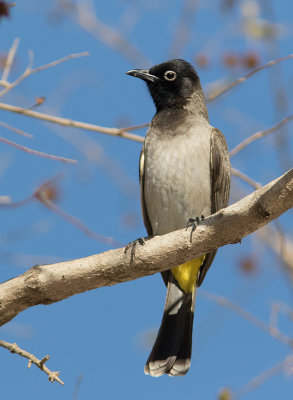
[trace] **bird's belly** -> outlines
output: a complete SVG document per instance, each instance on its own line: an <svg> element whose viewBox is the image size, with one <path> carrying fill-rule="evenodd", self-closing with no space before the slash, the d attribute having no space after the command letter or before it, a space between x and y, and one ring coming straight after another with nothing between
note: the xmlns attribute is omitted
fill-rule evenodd
<svg viewBox="0 0 293 400"><path fill-rule="evenodd" d="M188 219L203 215L207 217L211 212L210 164L210 145L209 136L207 135L206 140L201 140L200 146L195 138L188 137L183 140L177 140L174 138L157 142L155 147L146 148L145 171L145 179L144 194L146 207L154 235L167 233L185 227Z"/></svg>

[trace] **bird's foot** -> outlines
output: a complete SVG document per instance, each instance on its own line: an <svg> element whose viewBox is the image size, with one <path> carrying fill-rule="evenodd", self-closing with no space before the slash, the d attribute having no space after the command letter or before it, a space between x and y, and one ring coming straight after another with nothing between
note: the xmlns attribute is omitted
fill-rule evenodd
<svg viewBox="0 0 293 400"><path fill-rule="evenodd" d="M190 218L187 223L186 227L186 231L189 227L191 227L190 238L190 242L192 242L192 237L193 233L195 230L197 226L200 222L200 221L204 220L204 216L202 214L201 217Z"/></svg>
<svg viewBox="0 0 293 400"><path fill-rule="evenodd" d="M131 259L132 261L135 256L135 253L137 244L140 244L142 246L145 244L146 240L150 239L150 237L142 237L130 242L126 245L124 250L124 254L126 254L129 249L131 248Z"/></svg>

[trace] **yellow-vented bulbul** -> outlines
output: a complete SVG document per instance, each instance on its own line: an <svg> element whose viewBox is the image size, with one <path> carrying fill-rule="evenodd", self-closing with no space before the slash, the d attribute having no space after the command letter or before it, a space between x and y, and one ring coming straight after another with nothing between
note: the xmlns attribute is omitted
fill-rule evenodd
<svg viewBox="0 0 293 400"><path fill-rule="evenodd" d="M207 216L228 205L230 185L230 161L226 142L222 133L210 125L205 101L199 78L193 67L185 60L175 59L152 67L148 70L132 70L126 73L146 82L156 108L156 113L151 122L141 153L139 170L142 208L144 223L149 236L160 235L184 228L190 219L196 223L203 216ZM196 288L200 286L216 254L215 251L161 273L167 287L167 294L162 323L152 350L145 367L145 373L156 377L166 373L172 376L185 375L189 369L191 361L192 333Z"/></svg>

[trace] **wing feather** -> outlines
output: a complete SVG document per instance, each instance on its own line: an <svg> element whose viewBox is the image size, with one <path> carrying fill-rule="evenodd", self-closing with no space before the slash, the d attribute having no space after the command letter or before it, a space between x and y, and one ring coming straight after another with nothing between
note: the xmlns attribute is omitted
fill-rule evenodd
<svg viewBox="0 0 293 400"><path fill-rule="evenodd" d="M211 134L210 170L211 182L211 213L213 214L220 209L225 207L228 205L230 189L230 176L231 172L229 152L225 138L221 131L213 127ZM215 251L208 254L201 268L197 281L197 286L200 286L217 252Z"/></svg>
<svg viewBox="0 0 293 400"><path fill-rule="evenodd" d="M151 236L153 235L153 231L152 228L148 214L145 201L144 190L144 171L145 161L144 150L144 146L143 146L141 151L139 163L139 175L140 191L141 205L144 224L146 228L148 235Z"/></svg>

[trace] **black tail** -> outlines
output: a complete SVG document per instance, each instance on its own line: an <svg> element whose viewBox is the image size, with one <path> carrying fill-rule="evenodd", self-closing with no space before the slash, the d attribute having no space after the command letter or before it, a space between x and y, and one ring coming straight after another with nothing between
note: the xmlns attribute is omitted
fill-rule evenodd
<svg viewBox="0 0 293 400"><path fill-rule="evenodd" d="M184 293L180 288L170 270L169 275L165 307L161 326L153 348L145 366L145 373L155 377L165 374L172 376L186 375L191 363L192 333L196 287L193 293Z"/></svg>

